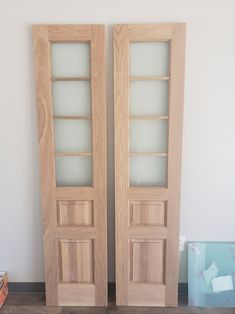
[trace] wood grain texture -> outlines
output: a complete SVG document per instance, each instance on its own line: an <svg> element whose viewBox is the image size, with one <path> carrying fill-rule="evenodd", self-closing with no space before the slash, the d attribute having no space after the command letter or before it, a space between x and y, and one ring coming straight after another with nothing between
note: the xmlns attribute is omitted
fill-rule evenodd
<svg viewBox="0 0 235 314"><path fill-rule="evenodd" d="M71 120L75 120L73 119L77 120L81 120L79 119L84 120L90 120L93 118L90 116L75 116L77 115L71 116L55 116L54 114L53 118L56 119L60 119Z"/></svg>
<svg viewBox="0 0 235 314"><path fill-rule="evenodd" d="M93 128L93 157L94 187L95 198L94 201L94 224L96 228L97 235L95 240L94 265L95 267L94 272L96 289L95 294L96 306L103 306L107 305L107 158L106 125L106 94L105 71L105 39L104 26L97 25L93 27L91 42L91 61L92 75L91 84Z"/></svg>
<svg viewBox="0 0 235 314"><path fill-rule="evenodd" d="M166 153L147 153L145 152L141 153L137 152L139 153L135 153L131 152L133 153L129 153L129 156L135 157L136 156L146 156L165 157L169 154Z"/></svg>
<svg viewBox="0 0 235 314"><path fill-rule="evenodd" d="M60 282L68 282L90 283L94 281L93 272L94 272L93 249L93 244L91 239L89 240L85 239L73 240L71 239L67 240L61 239L59 242L59 250L60 266L61 264L60 271Z"/></svg>
<svg viewBox="0 0 235 314"><path fill-rule="evenodd" d="M142 240L151 239L166 239L168 231L166 227L158 226L159 227L153 226L141 226L141 228L136 226L130 226L128 233L130 239L144 239Z"/></svg>
<svg viewBox="0 0 235 314"><path fill-rule="evenodd" d="M150 306L177 306L178 268L178 247L180 180L181 147L183 103L184 67L185 33L185 24L170 24L130 25L116 25L113 32L114 38L114 89L115 111L115 189L116 245L116 288L117 305ZM129 80L157 80L169 80L169 116L155 117L157 116L129 117ZM133 42L168 41L170 44L170 71L169 76L157 77L129 77L129 45ZM169 148L167 154L155 152L137 153L129 152L129 119L169 119ZM128 156L138 155L159 156L164 155L168 160L168 187L129 187L129 175Z"/></svg>
<svg viewBox="0 0 235 314"><path fill-rule="evenodd" d="M169 77L167 76L132 76L131 75L130 80L139 81L156 81L154 80L160 81L158 80L162 81L160 80L166 81L164 80L169 80Z"/></svg>
<svg viewBox="0 0 235 314"><path fill-rule="evenodd" d="M169 139L168 162L168 189L169 193L168 200L167 222L168 226L168 240L166 244L166 288L166 306L176 306L178 299L177 293L178 287L178 271L171 271L174 270L178 270L178 250L179 228L180 193L181 163L182 139L183 115L184 85L185 50L186 24L180 24L174 26L172 30L171 48L170 69L171 80L169 96L169 106L170 110L169 121Z"/></svg>
<svg viewBox="0 0 235 314"><path fill-rule="evenodd" d="M48 25L49 36L49 40L53 42L88 42L90 41L92 37L92 33L93 33L96 26L101 28L104 26L100 25L86 25L66 24L64 25Z"/></svg>
<svg viewBox="0 0 235 314"><path fill-rule="evenodd" d="M52 77L52 79L51 77L52 81L88 81L92 79L89 77Z"/></svg>
<svg viewBox="0 0 235 314"><path fill-rule="evenodd" d="M58 304L58 294L56 289L58 282L58 271L57 262L58 256L55 233L56 221L56 205L54 200L55 178L54 162L52 156L54 150L53 143L53 129L51 117L52 115L51 82L50 77L50 45L48 39L48 26L39 26L33 28L34 42L35 70L36 88L38 117L38 126L40 158L41 190L41 204L43 215L44 237L45 273L47 304L52 306Z"/></svg>
<svg viewBox="0 0 235 314"><path fill-rule="evenodd" d="M73 239L79 238L80 239L85 239L96 238L96 235L97 233L95 228L87 227L58 227L56 230L56 235L57 239L66 239L64 238Z"/></svg>
<svg viewBox="0 0 235 314"><path fill-rule="evenodd" d="M56 187L54 191L56 200L73 200L71 201L78 200L94 200L95 198L96 191L94 191L94 188L90 187Z"/></svg>
<svg viewBox="0 0 235 314"><path fill-rule="evenodd" d="M150 283L146 284L142 283L143 284L139 284L133 283L129 285L128 294L128 305L131 306L165 306L165 289L166 289L165 285L161 284Z"/></svg>
<svg viewBox="0 0 235 314"><path fill-rule="evenodd" d="M95 300L95 285L93 284L82 284L82 285L74 283L73 284L67 283L61 283L58 285L59 305L62 306L95 306L96 301Z"/></svg>
<svg viewBox="0 0 235 314"><path fill-rule="evenodd" d="M58 201L57 204L57 224L60 226L92 226L93 224L93 202L91 201Z"/></svg>
<svg viewBox="0 0 235 314"><path fill-rule="evenodd" d="M103 306L107 305L107 206L106 195L107 191L106 152L106 106L105 81L104 27L100 25L34 25L35 73L37 85L37 97L39 124L39 138L40 150L42 207L44 218L44 242L47 300L47 305L92 305ZM59 117L54 117L51 95L51 80L65 80L69 81L89 79L91 83L92 107L92 116L84 117L92 121L93 182L93 187L56 187L55 176L55 156L62 158L66 156L80 156L82 153L66 152L59 154L54 152L53 125L53 119ZM54 42L90 42L91 78L74 78L51 78L50 55L50 45ZM84 119L80 115L72 119ZM62 119L71 119L63 115ZM92 155L85 152L83 156ZM85 285L92 282L92 285Z"/></svg>
<svg viewBox="0 0 235 314"><path fill-rule="evenodd" d="M147 119L152 119L156 120L154 119L161 120L167 120L168 118L168 116L154 115L149 116L149 115L147 116L129 116L129 119L142 119L140 120Z"/></svg>
<svg viewBox="0 0 235 314"><path fill-rule="evenodd" d="M142 241L138 240L132 240L130 244L131 244L130 249L130 281L138 283L163 283L163 275L164 266L163 268L164 258L164 244L163 240Z"/></svg>
<svg viewBox="0 0 235 314"><path fill-rule="evenodd" d="M130 187L132 188L128 188L128 199L131 200L140 200L139 195L141 195L141 200L147 200L145 201L152 200L167 200L168 198L168 189L166 188L155 188L139 187L135 187L137 188Z"/></svg>
<svg viewBox="0 0 235 314"><path fill-rule="evenodd" d="M129 202L130 206L129 208L130 214L130 225L139 226L150 225L148 226L155 225L164 226L166 222L165 215L166 215L165 208L166 206L164 202L142 201L131 201L133 202Z"/></svg>
<svg viewBox="0 0 235 314"><path fill-rule="evenodd" d="M128 304L128 259L126 258L128 255L128 227L127 223L128 219L128 204L127 200L128 178L128 149L127 145L128 131L128 121L129 109L127 104L129 96L129 48L127 34L127 27L124 25L114 26L113 33L114 57L114 94L115 136L115 223L116 263L116 301L117 305L123 305Z"/></svg>

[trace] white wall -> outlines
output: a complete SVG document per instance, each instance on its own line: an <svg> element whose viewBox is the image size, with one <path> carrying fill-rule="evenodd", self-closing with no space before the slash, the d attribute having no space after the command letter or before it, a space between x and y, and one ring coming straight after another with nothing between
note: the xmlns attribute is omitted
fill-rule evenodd
<svg viewBox="0 0 235 314"><path fill-rule="evenodd" d="M41 218L39 195L39 166L37 142L36 117L31 25L37 23L100 23L107 24L107 69L108 101L109 187L108 209L109 213L109 280L114 281L114 242L113 227L114 223L113 180L113 118L111 24L122 23L187 22L187 36L184 126L182 178L181 233L186 235L188 240L235 240L235 147L234 143L235 125L235 14L235 0L47 0L0 0L0 96L1 112L0 135L1 150L0 157L0 269L9 270L10 281L44 281L42 243ZM181 255L180 281L186 281L186 254Z"/></svg>

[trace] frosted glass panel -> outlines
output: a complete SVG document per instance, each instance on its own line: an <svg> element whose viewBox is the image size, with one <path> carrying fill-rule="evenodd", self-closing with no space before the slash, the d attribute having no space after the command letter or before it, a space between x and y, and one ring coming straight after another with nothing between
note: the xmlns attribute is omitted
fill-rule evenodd
<svg viewBox="0 0 235 314"><path fill-rule="evenodd" d="M235 242L188 242L188 301L190 306L211 307L235 307L235 261ZM220 313L229 313L231 312L224 309L218 312ZM216 311L211 310L211 313L215 313ZM235 313L233 309L231 313Z"/></svg>
<svg viewBox="0 0 235 314"><path fill-rule="evenodd" d="M130 76L169 76L169 68L168 64L169 56L169 47L168 42L146 42L140 43L141 42L130 43Z"/></svg>
<svg viewBox="0 0 235 314"><path fill-rule="evenodd" d="M130 115L134 116L137 115L168 115L168 81L130 81Z"/></svg>
<svg viewBox="0 0 235 314"><path fill-rule="evenodd" d="M56 157L56 186L64 187L69 186L91 186L92 184L92 158L90 157Z"/></svg>
<svg viewBox="0 0 235 314"><path fill-rule="evenodd" d="M55 119L54 122L55 149L56 152L91 152L91 120L73 120Z"/></svg>
<svg viewBox="0 0 235 314"><path fill-rule="evenodd" d="M90 76L90 47L89 43L51 43L52 65L52 77L71 77L86 76Z"/></svg>
<svg viewBox="0 0 235 314"><path fill-rule="evenodd" d="M84 116L91 115L91 108L90 85L90 81L54 81L52 87L53 102L54 110L54 115L79 115Z"/></svg>
<svg viewBox="0 0 235 314"><path fill-rule="evenodd" d="M130 143L129 152L167 152L168 148L168 120L147 120L130 120L130 128L129 132L130 136Z"/></svg>
<svg viewBox="0 0 235 314"><path fill-rule="evenodd" d="M155 157L140 156L136 157L129 157L129 176L130 186L166 186L166 179L167 161L167 157Z"/></svg>

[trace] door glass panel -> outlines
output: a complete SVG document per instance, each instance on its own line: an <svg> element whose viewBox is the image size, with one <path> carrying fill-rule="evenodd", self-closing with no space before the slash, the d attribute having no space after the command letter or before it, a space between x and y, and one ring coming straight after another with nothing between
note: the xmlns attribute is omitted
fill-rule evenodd
<svg viewBox="0 0 235 314"><path fill-rule="evenodd" d="M165 187L167 183L166 175L167 169L167 157L138 156L136 157L129 157L129 174L130 186L142 186L151 187L149 186L156 187Z"/></svg>
<svg viewBox="0 0 235 314"><path fill-rule="evenodd" d="M135 42L130 44L130 76L169 76L169 67L168 63L169 57L169 46L168 42Z"/></svg>
<svg viewBox="0 0 235 314"><path fill-rule="evenodd" d="M90 82L88 81L54 81L52 85L52 91L54 111L54 115L59 116L64 116L68 115L70 116L75 115L86 116L91 115L91 111Z"/></svg>
<svg viewBox="0 0 235 314"><path fill-rule="evenodd" d="M168 81L130 81L130 116L153 115L168 115Z"/></svg>
<svg viewBox="0 0 235 314"><path fill-rule="evenodd" d="M69 157L65 156L67 157L56 157L56 164L55 162L56 168L56 186L60 187L83 186L92 186L92 157Z"/></svg>
<svg viewBox="0 0 235 314"><path fill-rule="evenodd" d="M91 152L92 148L91 147L91 121L89 120L56 119L54 121L54 128L55 148L55 152Z"/></svg>
<svg viewBox="0 0 235 314"><path fill-rule="evenodd" d="M139 152L137 153L146 152L167 152L168 148L168 120L153 120L149 119L147 120L130 120L130 126L129 130L130 138L130 142L129 140L130 146L129 151L132 152Z"/></svg>
<svg viewBox="0 0 235 314"><path fill-rule="evenodd" d="M52 65L52 77L77 77L81 76L90 77L90 47L89 43L51 43Z"/></svg>

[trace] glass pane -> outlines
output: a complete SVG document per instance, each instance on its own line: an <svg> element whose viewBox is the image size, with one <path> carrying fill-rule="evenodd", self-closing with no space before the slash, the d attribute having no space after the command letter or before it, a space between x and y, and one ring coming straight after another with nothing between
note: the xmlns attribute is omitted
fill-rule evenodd
<svg viewBox="0 0 235 314"><path fill-rule="evenodd" d="M149 120L130 120L130 143L129 152L168 152L168 120L153 120L147 119Z"/></svg>
<svg viewBox="0 0 235 314"><path fill-rule="evenodd" d="M55 152L91 152L91 120L78 120L54 119L54 126L55 148Z"/></svg>
<svg viewBox="0 0 235 314"><path fill-rule="evenodd" d="M60 187L73 186L91 186L92 184L92 157L56 157L56 186Z"/></svg>
<svg viewBox="0 0 235 314"><path fill-rule="evenodd" d="M168 115L168 81L130 81L130 116L141 115Z"/></svg>
<svg viewBox="0 0 235 314"><path fill-rule="evenodd" d="M168 63L169 57L169 47L168 42L136 42L130 44L130 76L169 76L169 67Z"/></svg>
<svg viewBox="0 0 235 314"><path fill-rule="evenodd" d="M84 77L90 76L90 47L89 43L51 43L52 65L52 77L71 77L86 76Z"/></svg>
<svg viewBox="0 0 235 314"><path fill-rule="evenodd" d="M57 116L64 115L79 115L84 116L91 115L91 108L90 85L90 81L54 81L52 85L52 93L53 99L54 115L59 115Z"/></svg>
<svg viewBox="0 0 235 314"><path fill-rule="evenodd" d="M190 306L209 307L235 307L235 274L234 270L235 258L235 242L188 242L188 298ZM219 313L229 313L230 311L223 310ZM214 314L215 311L211 310Z"/></svg>
<svg viewBox="0 0 235 314"><path fill-rule="evenodd" d="M162 186L162 187L166 186L167 158L165 157L157 157L141 156L136 157L129 157L129 167L130 171L129 176L130 186L151 186L155 187Z"/></svg>

